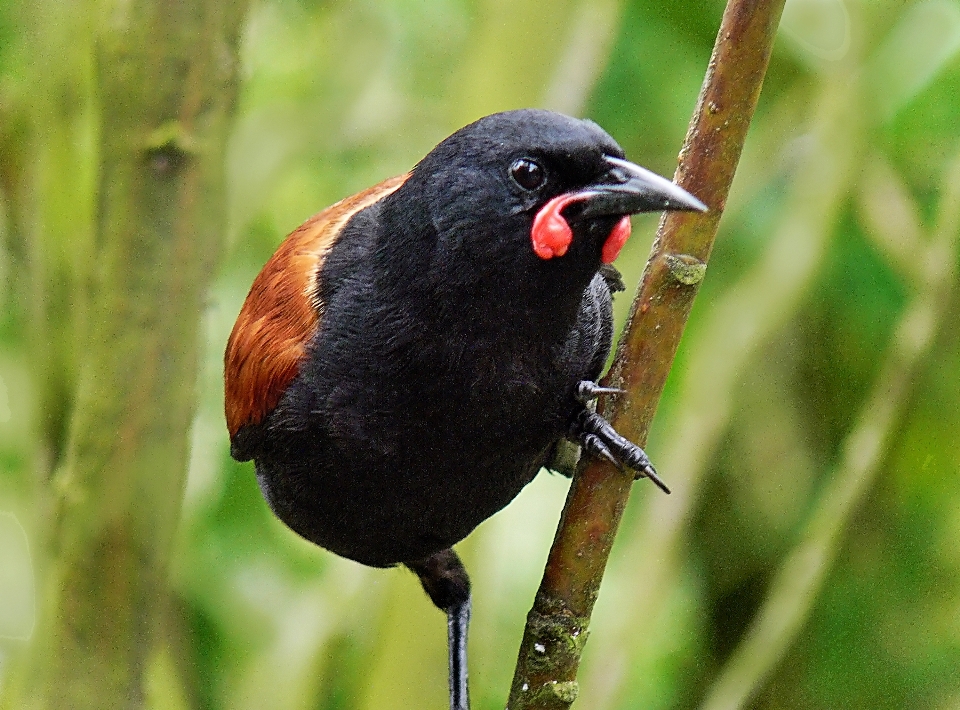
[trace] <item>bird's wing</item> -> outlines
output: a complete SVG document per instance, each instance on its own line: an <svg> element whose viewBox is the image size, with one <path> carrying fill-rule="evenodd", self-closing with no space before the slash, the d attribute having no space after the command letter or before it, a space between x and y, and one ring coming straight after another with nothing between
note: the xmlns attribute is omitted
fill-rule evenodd
<svg viewBox="0 0 960 710"><path fill-rule="evenodd" d="M347 223L358 212L382 199L400 187L408 176L402 175L385 181L332 205L307 221L285 239L254 281L229 338L225 354L225 412L231 441L243 426L260 423L276 406L290 382L297 374L300 361L317 330L324 306L319 297L318 274L326 256Z"/></svg>
<svg viewBox="0 0 960 710"><path fill-rule="evenodd" d="M587 343L592 350L589 367L582 378L595 381L600 377L611 349L613 337L613 324L612 294L625 289L619 272L611 265L603 265L586 290L578 319L578 327L583 334Z"/></svg>
<svg viewBox="0 0 960 710"><path fill-rule="evenodd" d="M574 378L596 381L602 372L611 348L613 331L612 293L625 289L619 272L612 265L602 265L600 270L585 291L575 328L568 343L568 357L572 357L580 369ZM568 477L573 477L581 455L579 444L561 437L547 456L545 467Z"/></svg>

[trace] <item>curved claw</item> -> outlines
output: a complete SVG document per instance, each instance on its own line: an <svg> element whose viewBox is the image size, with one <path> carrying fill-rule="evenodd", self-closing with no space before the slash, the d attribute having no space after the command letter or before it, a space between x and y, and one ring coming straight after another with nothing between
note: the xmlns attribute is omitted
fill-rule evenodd
<svg viewBox="0 0 960 710"><path fill-rule="evenodd" d="M585 404L596 399L601 395L609 395L624 394L625 390L617 388L603 387L592 381L588 380L582 380L576 385L575 392L575 397L580 403Z"/></svg>
<svg viewBox="0 0 960 710"><path fill-rule="evenodd" d="M578 416L574 426L576 437L585 450L608 459L615 458L615 465L622 469L624 465L636 471L636 478L648 478L668 495L670 490L659 476L643 449L622 436L600 415L585 409Z"/></svg>
<svg viewBox="0 0 960 710"><path fill-rule="evenodd" d="M607 446L595 434L584 434L581 439L581 443L584 449L589 453L603 458L620 470L623 471L623 465L613 455Z"/></svg>
<svg viewBox="0 0 960 710"><path fill-rule="evenodd" d="M652 465L638 474L637 478L645 477L648 478L666 494L670 494L672 492L665 483L660 479Z"/></svg>

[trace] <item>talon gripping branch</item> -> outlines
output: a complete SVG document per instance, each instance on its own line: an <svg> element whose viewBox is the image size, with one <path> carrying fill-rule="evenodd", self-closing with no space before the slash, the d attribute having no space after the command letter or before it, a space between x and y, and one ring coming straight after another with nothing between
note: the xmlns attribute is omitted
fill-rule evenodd
<svg viewBox="0 0 960 710"><path fill-rule="evenodd" d="M467 709L466 635L470 609L469 578L452 546L513 499L554 456L564 440L661 483L645 454L586 406L605 390L596 385L612 341L611 286L620 280L611 265L629 235L631 213L706 208L675 184L625 160L621 148L596 124L545 111L521 110L487 116L446 138L407 175L392 178L327 208L290 234L256 278L229 339L225 356L225 406L233 458L254 461L261 490L274 513L299 535L339 555L377 568L403 564L415 572L432 601L448 615L451 709Z"/></svg>

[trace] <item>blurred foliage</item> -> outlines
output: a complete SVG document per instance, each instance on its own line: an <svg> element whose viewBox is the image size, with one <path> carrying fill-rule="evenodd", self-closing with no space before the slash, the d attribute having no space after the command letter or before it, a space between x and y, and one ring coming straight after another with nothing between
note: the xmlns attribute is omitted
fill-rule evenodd
<svg viewBox="0 0 960 710"><path fill-rule="evenodd" d="M647 448L676 493L668 498L638 484L599 599L581 677L581 706L603 710L697 707L718 697L734 675L753 708L954 708L960 706L960 337L955 276L960 141L960 6L955 0L791 0L710 267ZM155 664L155 707L321 709L442 708L446 693L443 619L404 570L372 571L313 548L276 522L261 499L251 467L230 461L221 410L221 354L249 283L285 233L328 203L411 166L442 137L477 116L518 106L542 105L592 117L621 142L630 158L668 175L686 128L722 11L721 2L625 0L397 0L345 2L263 0L250 12L243 45L243 87L229 154L229 252L210 298L188 481L173 570L178 657ZM39 298L56 308L70 301L56 275L38 274L33 231L45 218L60 226L58 255L68 254L77 236L60 222L52 186L32 184L25 169L40 160L88 158L83 140L56 154L32 155L30 135L87 136L94 104L70 108L69 93L36 80L57 52L41 49L26 4L0 3L0 512L13 513L35 542L49 525L43 492L70 399L70 333L32 331ZM474 580L475 600L471 646L472 693L477 710L503 707L521 633L566 492L566 480L545 474L459 547ZM776 642L759 635L770 668L742 670L759 611L768 619L790 619ZM645 217L618 263L629 284L638 280L655 222ZM820 551L821 569L790 567L791 555L833 524ZM917 331L911 312L932 302L912 360L896 357L898 337ZM0 694L25 641L0 638ZM880 441L856 487L844 476L871 455L864 426ZM165 692L166 662L186 681L183 697ZM772 589L803 589L774 609ZM76 183L89 179L90 161L76 165ZM83 65L65 75L84 82Z"/></svg>

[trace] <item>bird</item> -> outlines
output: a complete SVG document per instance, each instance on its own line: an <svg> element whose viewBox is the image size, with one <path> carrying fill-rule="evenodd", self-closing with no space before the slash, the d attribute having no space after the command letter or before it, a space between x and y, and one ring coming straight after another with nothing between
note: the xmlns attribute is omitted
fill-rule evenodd
<svg viewBox="0 0 960 710"><path fill-rule="evenodd" d="M596 123L540 109L522 109L486 115L445 138L406 174L391 178L325 208L287 236L254 281L229 337L224 360L225 412L233 459L254 462L259 488L273 513L299 536L335 554L375 568L403 565L415 573L433 604L447 614L450 710L469 710L466 645L471 606L470 577L453 547L483 521L506 506L544 467L570 475L569 456L600 456L666 488L642 449L618 434L594 408L596 398L621 392L598 384L613 341L612 292L623 288L613 263L630 234L630 214L671 210L706 211L705 205L676 184L627 160L619 144Z"/></svg>

